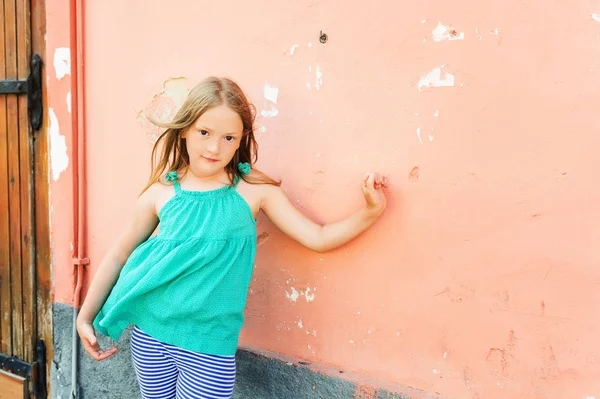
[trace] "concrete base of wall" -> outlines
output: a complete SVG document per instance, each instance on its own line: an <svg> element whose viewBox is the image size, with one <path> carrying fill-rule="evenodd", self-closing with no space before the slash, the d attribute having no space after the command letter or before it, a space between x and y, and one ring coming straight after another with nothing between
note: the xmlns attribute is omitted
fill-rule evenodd
<svg viewBox="0 0 600 399"><path fill-rule="evenodd" d="M362 384L360 388L353 382L314 371L297 362L280 360L245 350L238 350L236 386L233 399L331 399L335 398L370 399L433 399L439 397L414 390L414 394L393 393L383 389L377 389ZM130 355L129 345L130 329L116 342L104 337L99 337L100 345L105 348L116 344L120 351L112 357L102 362L97 362L87 355L79 343L79 363L77 377L79 399L129 399L141 397ZM53 308L54 348L54 357L51 373L52 378L51 387L53 399L71 399L71 376L73 307L56 303Z"/></svg>

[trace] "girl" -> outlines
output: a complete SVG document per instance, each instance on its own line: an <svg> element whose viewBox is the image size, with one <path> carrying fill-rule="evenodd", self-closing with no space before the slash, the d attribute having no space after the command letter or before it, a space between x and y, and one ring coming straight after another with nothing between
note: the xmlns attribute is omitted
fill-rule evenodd
<svg viewBox="0 0 600 399"><path fill-rule="evenodd" d="M153 168L149 182L139 198L133 216L120 236L99 265L77 319L77 328L86 352L96 360L104 360L116 352L116 346L104 351L98 345L94 329L116 340L128 325L134 325L131 341L132 357L143 398L231 398L235 379L235 355L256 249L256 218L260 210L283 232L310 249L323 252L343 245L371 226L384 210L386 201L383 190L387 182L378 174L368 174L362 187L366 203L364 207L341 221L321 226L308 219L291 204L277 182L251 166L257 160L257 146L253 132L254 110L237 84L228 79L211 77L194 87L172 122L164 125L166 130L159 138L152 151ZM160 223L158 235L149 238Z"/></svg>

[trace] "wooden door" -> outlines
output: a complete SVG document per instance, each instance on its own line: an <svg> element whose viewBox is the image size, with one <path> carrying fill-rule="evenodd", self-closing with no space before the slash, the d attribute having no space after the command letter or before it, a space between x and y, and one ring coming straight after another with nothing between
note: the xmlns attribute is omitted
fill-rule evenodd
<svg viewBox="0 0 600 399"><path fill-rule="evenodd" d="M44 339L48 342L50 325L50 304L48 204L48 167L41 164L48 162L48 144L43 123L42 68L42 58L36 53L43 54L43 35L45 29L43 3L35 0L0 0L0 363L0 399L26 397L45 397L46 387L46 365Z"/></svg>

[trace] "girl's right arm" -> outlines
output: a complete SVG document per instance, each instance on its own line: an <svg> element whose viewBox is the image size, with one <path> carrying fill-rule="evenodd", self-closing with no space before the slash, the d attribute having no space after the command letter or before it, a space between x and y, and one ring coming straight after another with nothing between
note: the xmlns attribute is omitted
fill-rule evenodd
<svg viewBox="0 0 600 399"><path fill-rule="evenodd" d="M134 249L148 238L155 230L159 222L155 206L159 187L156 183L143 193L138 199L133 216L127 224L124 230L105 256L98 268L93 278L85 299L77 318L77 329L86 352L96 360L103 360L113 355L117 349L113 347L105 351L99 348L92 323L116 282L123 266Z"/></svg>

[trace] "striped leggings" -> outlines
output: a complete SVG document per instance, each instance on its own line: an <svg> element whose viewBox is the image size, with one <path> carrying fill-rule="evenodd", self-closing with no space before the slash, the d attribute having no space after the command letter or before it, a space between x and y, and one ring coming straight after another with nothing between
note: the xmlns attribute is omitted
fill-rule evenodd
<svg viewBox="0 0 600 399"><path fill-rule="evenodd" d="M209 355L190 351L160 342L146 334L136 326L133 330L131 340L131 348L132 358L142 394L142 399L230 399L233 393L236 371L235 356L223 356Z"/></svg>

